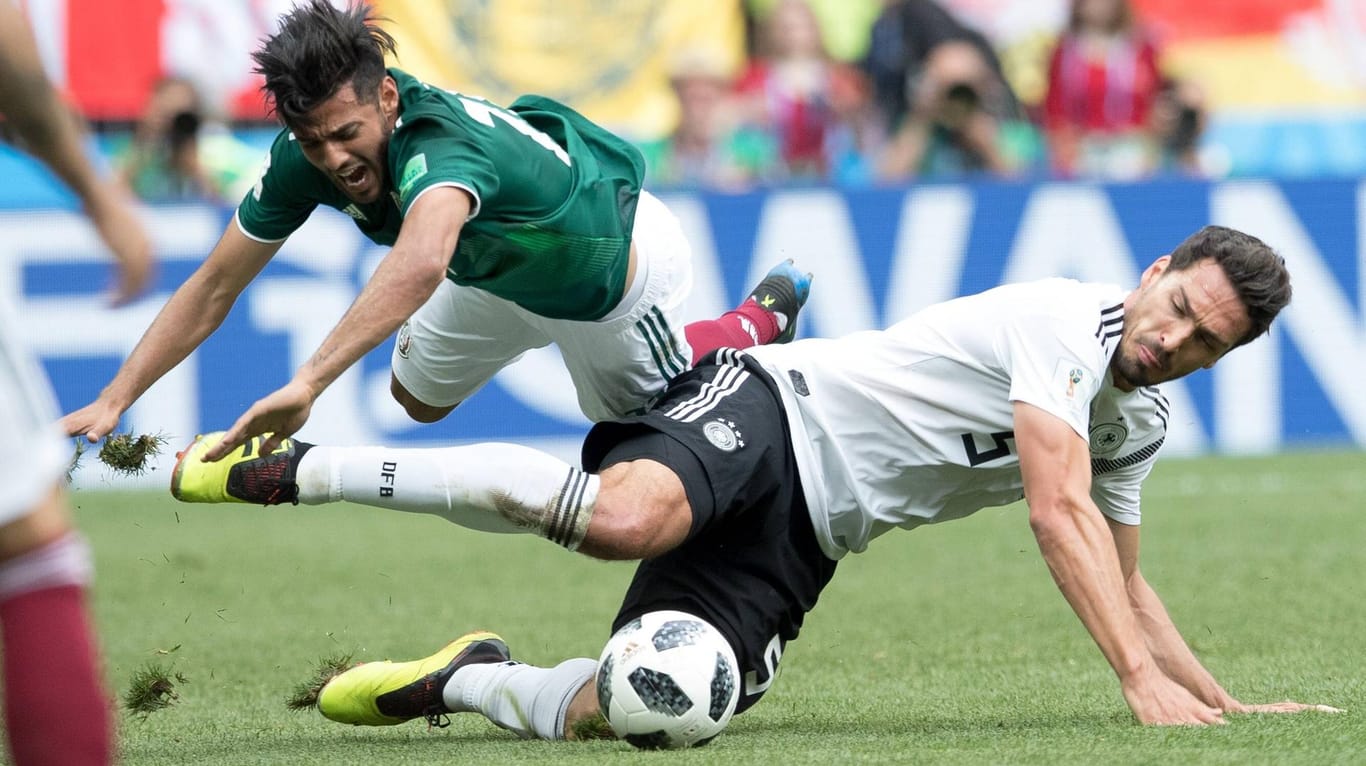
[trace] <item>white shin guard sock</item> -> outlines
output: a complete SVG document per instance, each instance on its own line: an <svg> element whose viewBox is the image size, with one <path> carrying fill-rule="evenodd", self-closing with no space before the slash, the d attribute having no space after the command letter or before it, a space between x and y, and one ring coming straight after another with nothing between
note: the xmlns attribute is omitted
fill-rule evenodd
<svg viewBox="0 0 1366 766"><path fill-rule="evenodd" d="M570 704L581 688L593 678L598 662L587 657L567 660L552 668L544 668L513 662L468 665L455 671L443 692L443 701L452 712L478 712L500 727L510 730L525 739L536 738L550 740L564 739L565 717Z"/></svg>
<svg viewBox="0 0 1366 766"><path fill-rule="evenodd" d="M461 526L487 532L536 534L575 551L585 536L598 492L599 479L547 454L515 444L489 443L437 449L395 449L379 447L313 447L301 458L296 476L301 504L319 504L343 500L388 509L438 515Z"/></svg>

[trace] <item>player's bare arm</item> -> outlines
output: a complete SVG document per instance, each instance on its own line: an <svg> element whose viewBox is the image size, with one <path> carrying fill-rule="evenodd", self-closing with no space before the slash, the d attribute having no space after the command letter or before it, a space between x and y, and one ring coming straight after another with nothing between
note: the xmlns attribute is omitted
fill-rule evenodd
<svg viewBox="0 0 1366 766"><path fill-rule="evenodd" d="M1140 528L1108 520L1114 539L1129 598L1148 648L1164 673L1207 704L1219 708L1227 713L1243 713L1298 712L1310 710L1325 712L1341 712L1334 708L1322 705L1310 705L1289 701L1265 704L1245 704L1230 695L1199 661L1174 624L1161 600L1143 576L1138 566Z"/></svg>
<svg viewBox="0 0 1366 766"><path fill-rule="evenodd" d="M122 414L153 384L192 353L222 322L241 293L279 249L282 243L263 243L243 235L234 220L228 227L205 261L173 294L110 382L95 401L65 416L61 422L63 429L71 436L83 435L94 443L112 432Z"/></svg>
<svg viewBox="0 0 1366 766"><path fill-rule="evenodd" d="M205 454L205 461L216 461L253 436L271 434L261 449L268 452L305 424L313 401L342 373L394 333L402 323L428 299L445 277L447 263L457 244L460 230L471 211L471 201L465 191L452 187L434 187L412 202L397 240L348 311L310 359L296 373L291 382L254 404L227 432L221 442Z"/></svg>
<svg viewBox="0 0 1366 766"><path fill-rule="evenodd" d="M62 102L47 80L26 20L18 7L8 2L0 2L0 111L25 142L26 148L40 159L77 194L105 244L109 247L120 266L111 299L115 305L126 303L142 293L151 277L152 263L150 241L120 189L110 181L100 178L85 156L81 144L81 129L76 118Z"/></svg>
<svg viewBox="0 0 1366 766"><path fill-rule="evenodd" d="M1204 703L1163 674L1145 644L1127 594L1115 545L1101 514L1090 497L1090 457L1087 443L1059 418L1032 405L1016 401L1014 408L1015 437L1032 529L1054 580L1117 674L1126 700L1140 723L1201 725L1222 722L1221 710Z"/></svg>

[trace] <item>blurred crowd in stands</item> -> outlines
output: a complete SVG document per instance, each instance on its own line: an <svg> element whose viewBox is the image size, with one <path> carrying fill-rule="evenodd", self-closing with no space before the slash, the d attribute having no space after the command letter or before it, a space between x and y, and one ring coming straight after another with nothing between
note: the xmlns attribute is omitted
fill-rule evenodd
<svg viewBox="0 0 1366 766"><path fill-rule="evenodd" d="M1038 177L1128 180L1168 173L1201 176L1197 144L1206 121L1199 84L1171 79L1161 70L1159 45L1125 0L1071 0L1066 25L1037 67L1048 79L1041 99L1028 104L1017 95L990 40L934 0L865 0L867 23L856 24L853 54L835 55L826 41L838 21L844 41L850 38L846 0L745 0L748 62L738 72L706 49L681 50L669 62L670 83L679 105L679 120L669 136L640 142L652 188L684 187L740 191L760 185L829 183L856 186L974 177ZM261 148L245 146L223 127L207 119L191 81L169 77L154 88L142 117L127 136L111 143L116 171L145 200L208 199L234 204L256 179Z"/></svg>
<svg viewBox="0 0 1366 766"><path fill-rule="evenodd" d="M1160 50L1125 0L1071 0L1068 21L1048 56L1046 93L1041 103L1027 106L1016 95L989 40L933 0L885 0L868 33L866 52L858 61L844 62L829 54L814 0L778 0L748 5L752 41L748 66L739 74L728 73L702 55L680 55L670 74L683 114L672 136L644 146L655 184L731 188L778 182L831 182L849 185L963 177L973 174L1124 180L1166 173L1200 174L1196 145L1206 117L1198 85L1166 78L1159 68Z"/></svg>

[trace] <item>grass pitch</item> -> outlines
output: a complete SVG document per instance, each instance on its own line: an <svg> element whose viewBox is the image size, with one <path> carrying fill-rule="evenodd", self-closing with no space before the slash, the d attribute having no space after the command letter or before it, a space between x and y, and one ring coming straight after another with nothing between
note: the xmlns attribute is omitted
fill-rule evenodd
<svg viewBox="0 0 1366 766"><path fill-rule="evenodd" d="M880 537L866 554L846 558L797 642L790 645L768 697L711 745L691 752L640 754L624 743L525 743L476 716L456 716L451 728L429 731L421 721L390 728L344 727L286 707L286 700L323 657L353 654L357 660L422 657L468 629L499 630L518 658L541 664L598 653L633 566L589 561L534 538L479 535L434 518L346 505L327 507L182 506L163 493L76 492L79 522L95 547L98 568L94 599L111 695L123 695L138 672L153 663L175 678L178 700L150 714L118 714L123 764L634 763L641 759L689 763L1104 763L1317 764L1366 762L1366 455L1354 452L1159 463L1146 492L1142 568L1205 663L1232 693L1248 702L1293 699L1347 708L1343 715L1232 717L1227 728L1149 729L1133 723L1110 670L1052 583L1030 535L1023 506L986 510L967 520Z"/></svg>

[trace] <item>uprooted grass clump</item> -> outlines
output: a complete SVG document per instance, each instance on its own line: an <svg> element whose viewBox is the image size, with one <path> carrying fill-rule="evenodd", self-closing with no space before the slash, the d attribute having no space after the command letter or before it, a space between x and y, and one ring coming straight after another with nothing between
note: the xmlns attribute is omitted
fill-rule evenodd
<svg viewBox="0 0 1366 766"><path fill-rule="evenodd" d="M161 453L169 439L163 433L136 435L130 433L112 434L105 439L98 456L100 461L116 471L129 475L140 475L147 470L149 461Z"/></svg>
<svg viewBox="0 0 1366 766"><path fill-rule="evenodd" d="M125 709L132 713L145 716L168 707L180 699L175 685L188 683L188 679L181 672L173 672L168 668L157 662L150 662L144 667L134 672L129 687L125 692L122 699Z"/></svg>
<svg viewBox="0 0 1366 766"><path fill-rule="evenodd" d="M353 654L326 656L320 660L312 678L297 685L285 701L289 709L297 711L309 710L315 708L322 688L330 680L353 666Z"/></svg>

